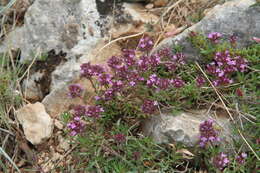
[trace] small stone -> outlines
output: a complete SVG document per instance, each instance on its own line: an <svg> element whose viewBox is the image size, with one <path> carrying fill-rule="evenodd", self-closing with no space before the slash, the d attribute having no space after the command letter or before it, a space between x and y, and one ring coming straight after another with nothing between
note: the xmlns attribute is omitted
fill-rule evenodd
<svg viewBox="0 0 260 173"><path fill-rule="evenodd" d="M61 130L65 127L64 126L61 121L60 121L56 119L54 119L54 123L55 127L56 127L60 130Z"/></svg>
<svg viewBox="0 0 260 173"><path fill-rule="evenodd" d="M146 5L145 8L148 9L152 9L154 6L154 4L150 3Z"/></svg>
<svg viewBox="0 0 260 173"><path fill-rule="evenodd" d="M27 78L23 80L22 87L24 97L28 100L33 101L39 101L43 98L43 94L42 92L39 84L37 84L37 80L38 81L42 78L44 74L39 72L37 72Z"/></svg>
<svg viewBox="0 0 260 173"><path fill-rule="evenodd" d="M154 6L157 7L163 7L167 5L169 1L170 0L155 0L154 2Z"/></svg>
<svg viewBox="0 0 260 173"><path fill-rule="evenodd" d="M68 151L70 147L69 141L65 139L60 135L58 137L59 144L56 149L57 149L57 151L61 153L64 152Z"/></svg>
<svg viewBox="0 0 260 173"><path fill-rule="evenodd" d="M54 154L53 152L52 161L54 162L58 160L62 157L62 155L56 152Z"/></svg>
<svg viewBox="0 0 260 173"><path fill-rule="evenodd" d="M45 108L43 104L39 102L38 102L34 104L28 104L17 111L16 114L18 120L22 126L26 139L32 143L34 145L40 144L46 140L47 139L51 137L53 129L53 121L50 117L49 114L46 113Z"/></svg>

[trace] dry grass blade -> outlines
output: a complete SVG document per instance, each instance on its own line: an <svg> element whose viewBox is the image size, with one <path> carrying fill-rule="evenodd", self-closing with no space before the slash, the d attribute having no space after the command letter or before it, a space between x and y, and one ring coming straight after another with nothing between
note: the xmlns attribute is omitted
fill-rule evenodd
<svg viewBox="0 0 260 173"><path fill-rule="evenodd" d="M123 37L121 37L111 41L105 45L101 48L100 47L99 51L96 52L99 52L95 55L98 56L99 54L102 50L110 45L111 45L111 44L124 39L129 39L130 38L139 36L145 33L145 31L143 31L143 32L131 35Z"/></svg>
<svg viewBox="0 0 260 173"><path fill-rule="evenodd" d="M229 115L232 121L234 121L234 119L229 109L226 105L221 96L216 88L210 80L207 75L198 63L197 61L196 64L199 69L203 74L210 84L214 90L221 101L225 109ZM238 130L238 131L240 135L250 149L256 157L259 161L260 159L260 158L250 145L245 138L239 129Z"/></svg>
<svg viewBox="0 0 260 173"><path fill-rule="evenodd" d="M0 153L2 153L7 160L12 164L17 171L18 173L22 173L21 172L17 166L9 156L3 149L4 148L0 147Z"/></svg>
<svg viewBox="0 0 260 173"><path fill-rule="evenodd" d="M16 0L11 0L7 5L2 8L0 8L0 14L1 14L6 10L10 8L15 4Z"/></svg>

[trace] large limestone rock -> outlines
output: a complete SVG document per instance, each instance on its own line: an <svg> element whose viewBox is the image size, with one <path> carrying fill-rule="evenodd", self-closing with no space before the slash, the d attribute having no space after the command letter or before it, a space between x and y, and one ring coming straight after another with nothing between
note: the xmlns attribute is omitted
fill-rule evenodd
<svg viewBox="0 0 260 173"><path fill-rule="evenodd" d="M35 0L35 2L30 6L25 15L24 24L22 27L16 29L8 36L0 47L0 51L5 51L9 48L21 48L21 61L24 62L32 59L34 54L38 52L48 52L54 49L57 53L61 51L69 54L68 58L74 55L73 49L77 49L76 55L81 54L95 45L97 40L101 38L101 30L97 23L97 21L101 24L99 13L97 12L95 0L71 0L73 1L65 0ZM79 50L78 46L85 47ZM91 34L88 29L88 28L92 29Z"/></svg>
<svg viewBox="0 0 260 173"><path fill-rule="evenodd" d="M46 112L43 104L42 104L38 102L34 104L29 104L23 107L16 112L16 115L18 120L22 126L23 128L26 139L35 145L40 144L50 137L51 137L54 125L53 126L53 121L50 117Z"/></svg>
<svg viewBox="0 0 260 173"><path fill-rule="evenodd" d="M173 38L164 39L157 48L157 50L163 47L171 47L175 44L179 44L183 46L185 50L183 50L190 59L197 59L199 58L197 50L193 48L187 38L190 31L194 31L201 32L207 34L211 32L218 32L222 33L227 36L234 34L236 34L239 38L238 42L238 46L245 46L249 44L253 37L260 37L260 6L253 6L256 2L256 0L232 0L227 2L222 5L218 5L208 12L206 16L199 22L191 27L187 29L182 33Z"/></svg>
<svg viewBox="0 0 260 173"><path fill-rule="evenodd" d="M143 131L144 135L149 136L153 138L155 142L160 143L168 143L179 142L184 144L188 146L193 146L198 143L200 134L199 129L200 124L204 121L210 118L214 120L216 125L220 131L220 135L223 143L228 142L232 139L231 126L230 122L229 122L228 118L222 117L217 117L213 115L215 114L210 113L208 114L204 109L200 111L193 111L194 113L183 112L177 115L169 114L171 113L153 116L149 119L144 121L143 127Z"/></svg>

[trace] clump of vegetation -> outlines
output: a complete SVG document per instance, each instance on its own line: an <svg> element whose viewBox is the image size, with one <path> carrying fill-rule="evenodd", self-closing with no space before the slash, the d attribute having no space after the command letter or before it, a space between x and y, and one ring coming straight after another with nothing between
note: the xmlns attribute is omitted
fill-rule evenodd
<svg viewBox="0 0 260 173"><path fill-rule="evenodd" d="M19 94L20 92L19 80L22 75L25 69L15 61L16 57L10 53L11 54L1 54L0 57L0 171L6 172L10 162L14 167L14 168L18 169L17 167L11 159L14 151L15 145L12 144L15 143L15 136L13 132L14 128L13 124L14 120L14 112L17 108L21 106L22 102L22 96Z"/></svg>
<svg viewBox="0 0 260 173"><path fill-rule="evenodd" d="M165 172L192 170L201 170L231 172L251 172L257 170L256 163L259 159L257 147L259 143L259 112L259 68L260 44L252 44L249 48L236 48L237 38L234 34L227 39L220 33L214 32L206 36L191 31L189 39L193 46L199 50L204 62L190 62L180 48L164 49L151 54L150 52L153 47L153 41L148 37L141 38L136 50L123 50L122 55L111 57L107 62L107 66L93 65L89 62L81 65L81 77L89 80L96 93L94 105L76 105L70 113L65 114L67 123L68 131L75 141L80 145L78 154L85 156L86 161L83 170L98 170L106 172L117 172L158 170ZM231 153L227 153L219 146L220 138L212 120L208 120L202 123L200 127L201 134L198 147L191 149L196 154L191 157L184 157L178 149L188 148L177 143L175 147L156 145L151 139L139 135L138 124L139 120L166 110L170 111L206 108L204 107L212 105L227 112L231 118L235 127L234 132L241 136L240 140L235 141L236 148ZM83 87L79 84L71 84L69 88L69 97L85 99ZM234 116L244 119L239 124Z"/></svg>

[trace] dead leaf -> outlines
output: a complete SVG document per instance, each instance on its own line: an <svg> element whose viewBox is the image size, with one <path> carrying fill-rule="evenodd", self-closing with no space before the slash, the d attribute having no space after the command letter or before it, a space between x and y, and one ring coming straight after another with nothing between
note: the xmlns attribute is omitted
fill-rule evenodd
<svg viewBox="0 0 260 173"><path fill-rule="evenodd" d="M150 3L146 5L145 8L148 9L152 9L154 6L155 5Z"/></svg>
<svg viewBox="0 0 260 173"><path fill-rule="evenodd" d="M178 153L182 154L183 157L187 159L193 159L194 156L195 155L188 150L186 149L179 149L181 150L177 150L176 153Z"/></svg>
<svg viewBox="0 0 260 173"><path fill-rule="evenodd" d="M154 3L155 7L163 7L167 5L169 1L170 0L155 0Z"/></svg>
<svg viewBox="0 0 260 173"><path fill-rule="evenodd" d="M178 34L183 31L186 27L187 26L183 26L178 28L172 28L174 29L169 32L166 32L165 35L165 37L172 37Z"/></svg>
<svg viewBox="0 0 260 173"><path fill-rule="evenodd" d="M154 164L152 162L148 161L144 161L144 163L143 164L148 167L150 167Z"/></svg>

